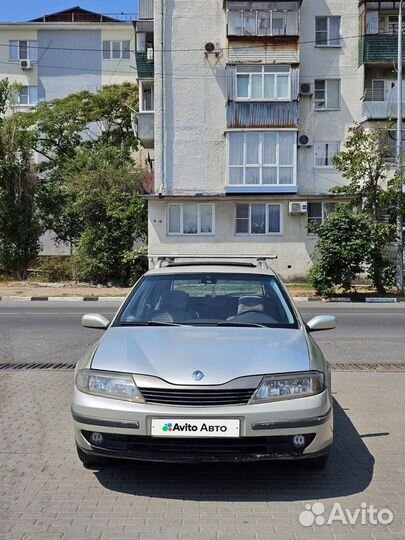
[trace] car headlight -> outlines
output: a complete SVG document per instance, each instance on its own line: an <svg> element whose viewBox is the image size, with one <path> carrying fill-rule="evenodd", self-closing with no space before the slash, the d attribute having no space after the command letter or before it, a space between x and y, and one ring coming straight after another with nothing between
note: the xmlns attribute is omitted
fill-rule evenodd
<svg viewBox="0 0 405 540"><path fill-rule="evenodd" d="M127 401L143 403L144 399L137 387L131 374L107 372L87 369L83 369L78 371L76 378L76 387L81 391L93 395L123 400Z"/></svg>
<svg viewBox="0 0 405 540"><path fill-rule="evenodd" d="M249 403L261 403L288 399L299 398L314 395L322 392L325 388L324 374L321 372L313 371L300 373L265 376Z"/></svg>

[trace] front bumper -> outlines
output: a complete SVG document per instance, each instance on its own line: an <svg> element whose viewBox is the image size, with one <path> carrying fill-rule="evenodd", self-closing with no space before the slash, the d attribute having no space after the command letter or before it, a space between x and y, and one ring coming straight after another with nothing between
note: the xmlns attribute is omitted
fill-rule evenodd
<svg viewBox="0 0 405 540"><path fill-rule="evenodd" d="M182 407L165 405L137 404L85 394L75 388L72 409L76 443L85 453L109 457L153 461L183 462L249 461L280 459L302 459L316 457L327 452L333 440L333 414L329 391L314 396L264 404L211 407ZM235 438L205 437L201 438L179 437L151 437L151 424L153 418L170 419L240 419L240 437ZM292 445L292 435L305 435L305 445L298 449ZM103 443L93 444L90 437L94 432L103 434Z"/></svg>

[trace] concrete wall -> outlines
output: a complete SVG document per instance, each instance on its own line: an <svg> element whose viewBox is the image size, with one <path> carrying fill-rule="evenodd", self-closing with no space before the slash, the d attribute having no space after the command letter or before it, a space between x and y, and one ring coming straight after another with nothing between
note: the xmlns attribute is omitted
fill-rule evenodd
<svg viewBox="0 0 405 540"><path fill-rule="evenodd" d="M300 67L301 75L301 81L313 84L315 79L333 78L341 80L341 109L337 111L315 111L313 98L303 97L300 102L300 132L312 134L317 142L339 141L343 143L346 137L348 128L352 125L353 121L361 118L361 98L363 90L360 80L358 66L358 37L359 33L358 2L338 0L305 0L302 5L301 14L301 63ZM337 171L328 169L319 169L314 167L314 148L299 149L298 158L298 177L299 191L303 193L326 193L334 186L346 182ZM341 16L341 34L348 37L343 39L341 48L325 48L315 47L315 16L330 15Z"/></svg>
<svg viewBox="0 0 405 540"><path fill-rule="evenodd" d="M168 192L210 192L223 191L225 186L226 157L224 132L226 125L226 87L225 72L226 58L222 55L218 59L213 55L206 59L203 49L206 43L211 41L226 49L226 28L225 13L222 2L217 0L176 0L176 2L166 2L165 40L167 52L163 54L165 78L165 98L166 186ZM160 109L161 105L161 56L159 52L161 39L160 30L160 1L155 0L155 50L157 51L155 61L155 117L156 187L161 185L161 133L162 117Z"/></svg>
<svg viewBox="0 0 405 540"><path fill-rule="evenodd" d="M125 26L113 29L104 29L101 33L101 42L107 40L117 40L121 41L130 40L130 58L118 60L116 59L102 59L102 85L115 84L120 84L124 82L136 82L135 57L134 51L135 49L135 35L132 25L123 25Z"/></svg>
<svg viewBox="0 0 405 540"><path fill-rule="evenodd" d="M307 216L299 216L289 217L288 212L288 199L261 199L254 202L276 202L282 204L282 217L283 229L281 235L258 235L248 236L235 234L235 207L236 201L208 201L204 199L203 203L214 202L215 206L215 236L167 236L167 202L154 200L149 202L149 256L173 254L189 254L193 255L210 254L238 255L242 254L255 256L277 254L278 260L272 262L273 268L281 274L283 278L291 280L304 277L311 265L310 255L316 243L316 236L307 234ZM245 202L244 199L237 202Z"/></svg>

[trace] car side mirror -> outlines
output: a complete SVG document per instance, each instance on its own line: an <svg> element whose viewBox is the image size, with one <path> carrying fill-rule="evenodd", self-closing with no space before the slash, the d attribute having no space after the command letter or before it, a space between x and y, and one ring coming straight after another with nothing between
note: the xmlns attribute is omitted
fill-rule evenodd
<svg viewBox="0 0 405 540"><path fill-rule="evenodd" d="M82 323L83 327L88 328L106 330L110 324L110 322L107 318L100 314L94 314L90 313L92 314L87 314L82 317Z"/></svg>
<svg viewBox="0 0 405 540"><path fill-rule="evenodd" d="M307 323L307 327L310 332L322 331L335 329L337 324L335 316L325 315L317 316L312 319Z"/></svg>

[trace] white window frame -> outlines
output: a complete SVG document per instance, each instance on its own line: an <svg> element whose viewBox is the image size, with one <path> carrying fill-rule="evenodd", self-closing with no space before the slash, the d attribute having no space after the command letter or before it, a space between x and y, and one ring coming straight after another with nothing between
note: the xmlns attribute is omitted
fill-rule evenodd
<svg viewBox="0 0 405 540"><path fill-rule="evenodd" d="M131 40L109 39L111 40L107 39L102 41L102 60L107 61L113 60L114 61L126 60L130 60L131 50ZM120 43L120 54L119 58L113 58L113 43ZM109 56L107 59L104 55L105 52L104 45L107 41L109 44ZM124 58L123 55L124 50L129 54L128 58ZM128 49L124 49L124 43L128 43Z"/></svg>
<svg viewBox="0 0 405 540"><path fill-rule="evenodd" d="M255 237L272 236L283 236L284 232L284 205L280 203L260 203L262 202L246 203L240 202L234 204L234 232L235 236L251 236ZM252 232L252 205L261 205L265 206L265 233L256 233ZM247 233L237 232L237 207L242 205L249 206L249 214L248 216L249 230ZM268 211L270 206L278 206L280 210L280 219L279 223L280 227L280 232L268 232L269 224L269 215Z"/></svg>
<svg viewBox="0 0 405 540"><path fill-rule="evenodd" d="M154 81L152 80L145 80L139 82L139 112L146 113L154 113L155 96L154 93ZM153 106L152 109L145 109L144 106L144 85L147 85L151 87L152 91L152 102Z"/></svg>
<svg viewBox="0 0 405 540"><path fill-rule="evenodd" d="M215 205L211 203L197 203L191 202L189 203L169 203L166 208L167 217L166 221L167 225L167 235L170 236L195 237L196 236L215 236ZM198 211L197 212L197 233L184 233L184 221L183 217L184 211L184 207L189 205L197 206ZM212 212L212 232L201 232L201 207L210 207ZM170 217L169 213L171 207L180 207L180 232L170 232L169 225L170 227Z"/></svg>
<svg viewBox="0 0 405 540"><path fill-rule="evenodd" d="M330 201L310 201L309 200L308 205L313 204L321 204L321 209L322 215L318 217L321 217L321 221L320 225L323 225L325 222L328 214L326 212L326 205L329 204L334 204L335 206L339 203L337 203ZM309 207L308 208L307 221L307 225L308 235L312 236L316 236L316 233L310 231L309 228L310 224Z"/></svg>
<svg viewBox="0 0 405 540"><path fill-rule="evenodd" d="M38 87L34 85L23 85L20 91L17 92L15 97L16 103L19 107L33 107L37 105L38 103ZM21 96L21 91L23 89L27 89L27 103L22 103L20 102ZM31 103L30 89L32 88L36 88L36 97L37 97L36 101Z"/></svg>
<svg viewBox="0 0 405 540"><path fill-rule="evenodd" d="M37 62L38 57L37 40L9 40L9 62L19 62L22 60L29 60L32 62ZM27 45L27 58L21 58L21 43L26 41ZM17 52L17 58L12 58L11 52L14 47Z"/></svg>
<svg viewBox="0 0 405 540"><path fill-rule="evenodd" d="M332 162L328 165L318 165L316 161L317 147L321 145L327 146L332 145L337 145L338 148L336 152L334 153L332 157L337 153L340 151L340 142L338 141L319 141L314 143L314 167L317 168L329 169L333 169L335 168ZM330 156L327 160L331 162L332 158ZM330 155L327 148L327 154Z"/></svg>
<svg viewBox="0 0 405 540"><path fill-rule="evenodd" d="M325 16L315 16L315 47L326 48L342 48L341 16L333 16L327 15ZM327 37L327 43L318 43L317 39L317 35L320 31L317 30L317 23L318 19L326 19L327 21L326 29ZM331 19L339 19L339 27L338 38L331 38Z"/></svg>
<svg viewBox="0 0 405 540"><path fill-rule="evenodd" d="M279 134L287 132L290 133L295 133L296 138L298 134L296 130L280 129L278 130L228 130L227 135L227 171L226 176L227 186L240 188L253 187L267 189L279 186L284 186L293 187L297 185L297 141L293 146L293 165L279 165ZM261 162L257 165L260 169L260 182L256 184L249 184L245 182L246 176L246 168L253 165L246 162L246 133L258 133L261 135L260 140L260 158ZM230 165L230 135L233 133L240 133L244 134L244 150L243 165ZM278 137L277 148L276 152L277 156L277 162L272 165L263 163L263 149L262 151L264 134L268 133L277 133ZM273 184L263 184L263 168L267 166L273 166L277 167L277 176L278 182ZM283 184L279 183L280 171L281 168L293 168L293 182L289 184ZM244 182L240 184L230 184L230 172L231 168L243 168L243 178Z"/></svg>
<svg viewBox="0 0 405 540"><path fill-rule="evenodd" d="M319 111L336 111L341 110L341 79L331 78L326 79L315 79L314 84L314 110ZM339 91L338 96L339 100L338 107L328 107L328 81L338 81L339 85ZM317 102L322 100L316 100L316 82L325 82L325 107L317 107Z"/></svg>
<svg viewBox="0 0 405 540"><path fill-rule="evenodd" d="M291 67L286 65L273 65L253 66L250 67L260 67L262 72L256 71L242 71L238 72L238 67L236 68L235 83L235 89L236 101L270 102L276 101L287 102L291 101L291 88L292 84ZM260 98L252 97L252 77L255 75L260 75L262 80L262 96L264 96L265 82L265 75L274 75L275 95L277 92L277 80L279 76L288 76L288 97L278 97L268 98L264 97ZM248 91L248 97L242 97L238 96L238 76L249 76ZM269 66L276 69L278 67L289 68L288 71L282 71L266 72L265 68ZM248 67L244 65L243 67Z"/></svg>

